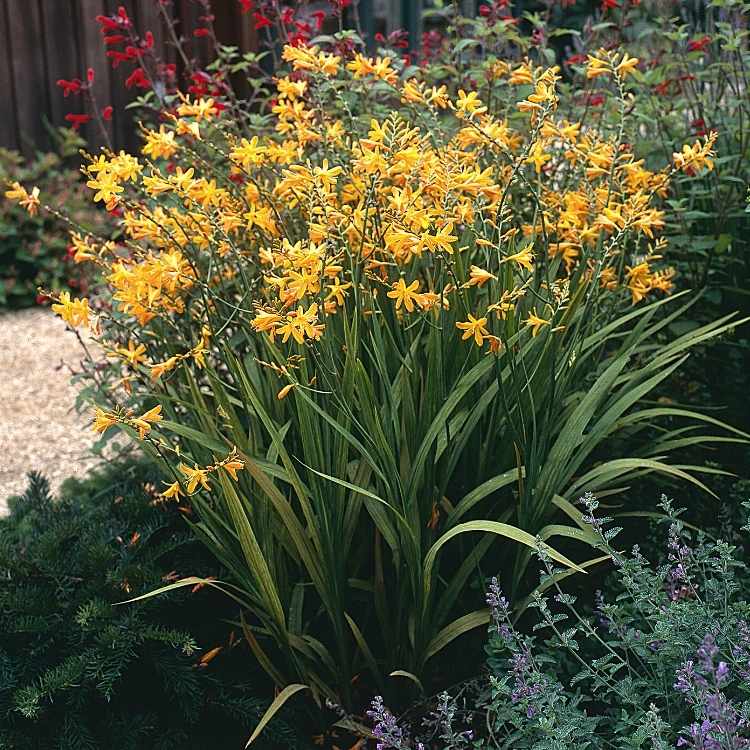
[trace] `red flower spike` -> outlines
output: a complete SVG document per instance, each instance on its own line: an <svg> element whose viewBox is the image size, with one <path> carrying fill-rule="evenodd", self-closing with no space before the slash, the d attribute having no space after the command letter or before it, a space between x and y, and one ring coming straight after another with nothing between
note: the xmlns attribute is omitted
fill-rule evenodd
<svg viewBox="0 0 750 750"><path fill-rule="evenodd" d="M118 21L109 17L102 15L98 15L94 18L101 26L101 31L103 35L110 31L114 31L119 29L119 25Z"/></svg>
<svg viewBox="0 0 750 750"><path fill-rule="evenodd" d="M61 79L56 82L57 86L63 89L63 94L66 99L71 94L76 94L80 93L82 85L80 79L67 80Z"/></svg>
<svg viewBox="0 0 750 750"><path fill-rule="evenodd" d="M120 23L124 26L130 26L130 20L124 7L120 6L117 12L117 17Z"/></svg>
<svg viewBox="0 0 750 750"><path fill-rule="evenodd" d="M704 52L709 45L710 45L712 40L711 37L706 35L699 39L688 42L687 47L687 51L699 51Z"/></svg>
<svg viewBox="0 0 750 750"><path fill-rule="evenodd" d="M78 114L70 113L65 115L65 120L71 123L73 130L77 131L82 125L87 123L92 119L90 115L84 114Z"/></svg>
<svg viewBox="0 0 750 750"><path fill-rule="evenodd" d="M272 23L270 19L261 13L256 11L253 14L255 21L254 29L258 30L262 28L272 26Z"/></svg>
<svg viewBox="0 0 750 750"><path fill-rule="evenodd" d="M143 69L139 67L135 69L125 81L125 86L129 89L133 87L142 88L150 88L151 85Z"/></svg>

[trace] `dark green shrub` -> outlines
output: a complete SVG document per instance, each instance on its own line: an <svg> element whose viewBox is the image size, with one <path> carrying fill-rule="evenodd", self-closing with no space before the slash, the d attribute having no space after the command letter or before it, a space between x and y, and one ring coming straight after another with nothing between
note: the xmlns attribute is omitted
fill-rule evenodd
<svg viewBox="0 0 750 750"><path fill-rule="evenodd" d="M143 465L117 466L84 482L68 481L59 500L52 499L46 479L33 473L25 495L10 500L11 516L0 520L0 749L67 748L74 749L241 748L273 696L260 697L268 681L259 674L238 629L222 620L236 615L227 599L207 588L193 594L184 589L144 602L113 607L117 602L150 590L179 574L219 575L173 505L154 504L155 490L148 482L154 469ZM259 741L260 747L301 747L298 737L284 721L273 721ZM223 647L215 658L208 659L216 646Z"/></svg>

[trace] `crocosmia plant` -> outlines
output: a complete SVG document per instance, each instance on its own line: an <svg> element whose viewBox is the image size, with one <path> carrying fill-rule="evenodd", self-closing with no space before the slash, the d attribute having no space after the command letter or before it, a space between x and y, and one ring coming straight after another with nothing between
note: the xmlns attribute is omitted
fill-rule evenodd
<svg viewBox="0 0 750 750"><path fill-rule="evenodd" d="M164 497L180 504L194 528L233 575L220 586L241 604L244 632L258 659L278 685L306 685L316 695L352 705L361 686L384 688L389 674L425 687L440 679L440 655L491 617L479 591L468 585L484 566L502 571L503 585L514 595L529 593L528 564L538 546L562 567L581 572L595 558L598 541L569 500L585 490L604 496L649 473L702 485L695 468L671 461L686 419L692 445L711 439L694 428L729 429L688 409L641 402L679 366L692 347L727 330L727 318L670 339L667 327L690 302L673 291L672 272L664 255L665 200L675 173L711 169L715 136L708 134L653 171L628 147L628 85L637 60L623 52L600 51L588 58L587 73L621 102L616 121L590 123L558 105L559 70L525 58L494 62L492 98L427 79L400 60L329 46L286 45L266 126L251 127L228 106L206 97L176 96L157 127L144 128L141 154L101 152L84 164L92 198L119 216L124 241L107 244L81 230L73 236L77 260L99 266L107 287L95 300L57 299L55 309L72 325L92 323L110 364L90 370L99 383L94 429L123 428L161 458L165 471Z"/></svg>

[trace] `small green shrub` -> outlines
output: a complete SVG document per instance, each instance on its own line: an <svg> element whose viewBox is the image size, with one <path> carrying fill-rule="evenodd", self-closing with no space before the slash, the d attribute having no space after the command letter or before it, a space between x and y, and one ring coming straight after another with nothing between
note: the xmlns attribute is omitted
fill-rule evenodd
<svg viewBox="0 0 750 750"><path fill-rule="evenodd" d="M0 198L0 308L19 308L32 306L36 302L38 286L56 292L67 289L86 292L91 278L91 270L75 264L67 252L70 224L47 210L31 215L13 201ZM61 130L58 152L39 154L28 164L18 152L0 149L0 195L5 193L7 184L15 182L34 183L49 200L53 197L55 205L65 206L67 216L71 221L102 232L106 219L104 212L95 208L86 200L85 189L78 170L65 160L85 144L73 131Z"/></svg>
<svg viewBox="0 0 750 750"><path fill-rule="evenodd" d="M67 482L60 500L52 500L46 479L33 473L24 496L10 500L11 514L0 523L0 749L11 750L58 747L79 750L91 748L241 748L272 697L258 697L267 680L259 675L237 630L220 619L233 614L225 599L207 589L195 594L176 592L159 600L119 606L112 606L180 573L219 574L190 534L175 506L154 505L147 479L154 474L151 466L119 466L83 482ZM301 747L300 740L288 724L274 720L259 742L266 747Z"/></svg>

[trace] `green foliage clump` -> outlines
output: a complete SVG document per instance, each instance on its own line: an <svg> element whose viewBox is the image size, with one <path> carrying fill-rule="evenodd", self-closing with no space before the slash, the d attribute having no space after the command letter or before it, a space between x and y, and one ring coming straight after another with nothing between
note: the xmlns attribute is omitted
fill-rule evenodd
<svg viewBox="0 0 750 750"><path fill-rule="evenodd" d="M76 264L67 256L69 223L45 210L31 216L24 208L13 201L2 198L0 204L0 307L13 309L32 306L36 300L38 286L55 293L68 288L85 292L89 284L91 272ZM74 156L85 143L72 131L62 129L58 132L60 144L57 152L40 153L28 164L18 152L0 148L0 194L4 193L8 184L15 182L38 186L45 199L65 208L67 217L77 224L101 230L106 222L106 214L86 200L85 189L78 170L70 164L69 157Z"/></svg>
<svg viewBox="0 0 750 750"><path fill-rule="evenodd" d="M188 589L136 604L116 605L180 574L221 574L208 561L175 507L154 503L155 490L147 481L155 472L147 465L115 465L111 470L83 481L67 481L59 501L52 498L46 478L32 472L25 495L10 500L11 515L0 522L0 749L9 750L57 747L75 749L201 748L242 747L273 696L260 697L267 680L259 679L243 642L221 618L232 614L226 599L207 589L191 594ZM270 724L259 743L267 747L301 747L300 741L291 727L278 719ZM223 648L213 659L208 657L217 645Z"/></svg>

